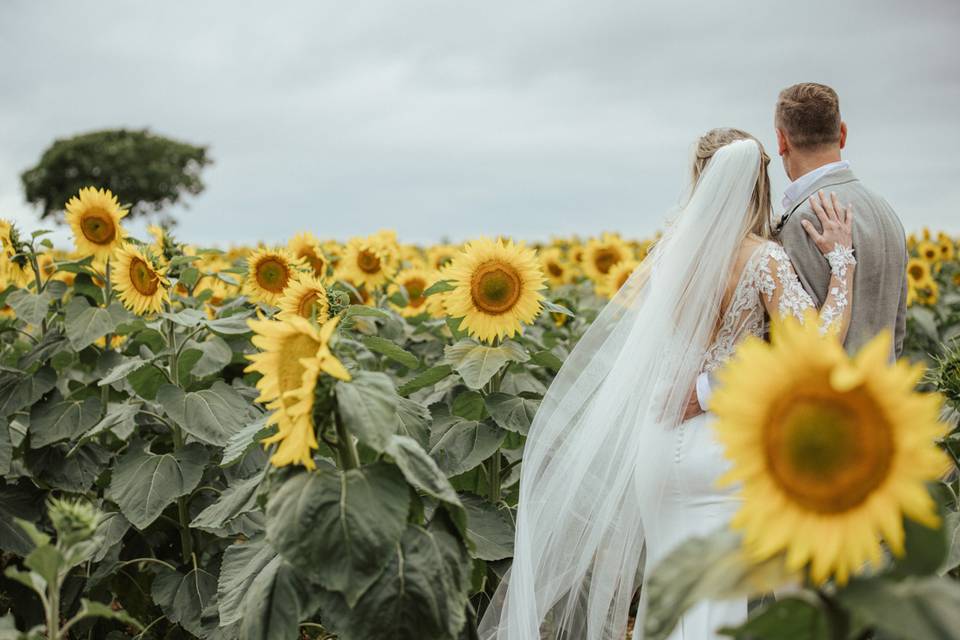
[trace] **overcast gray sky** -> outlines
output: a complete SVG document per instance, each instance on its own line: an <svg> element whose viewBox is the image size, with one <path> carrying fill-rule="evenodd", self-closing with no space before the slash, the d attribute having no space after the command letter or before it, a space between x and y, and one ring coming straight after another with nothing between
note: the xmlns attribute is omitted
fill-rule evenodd
<svg viewBox="0 0 960 640"><path fill-rule="evenodd" d="M843 0L690 2L373 0L330 2L173 2L1 0L0 5L0 214L35 229L37 213L24 203L19 176L55 138L102 128L142 128L210 147L215 164L204 173L207 190L177 214L181 238L203 244L284 240L299 230L341 238L390 226L411 242L501 233L528 239L614 229L635 237L655 230L682 190L690 142L712 126L738 126L758 135L775 157L772 174L777 202L787 182L775 154L772 111L778 89L798 81L824 81L838 90L850 132L846 156L861 179L888 198L910 229L925 224L960 231L960 59L960 4L955 0Z"/></svg>

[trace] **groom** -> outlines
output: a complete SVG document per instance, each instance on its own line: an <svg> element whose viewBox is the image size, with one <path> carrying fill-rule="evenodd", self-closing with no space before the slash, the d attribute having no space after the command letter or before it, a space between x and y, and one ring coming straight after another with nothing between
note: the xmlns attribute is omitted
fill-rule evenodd
<svg viewBox="0 0 960 640"><path fill-rule="evenodd" d="M827 296L831 273L827 262L804 229L804 223L820 231L820 224L808 200L816 192L835 193L843 205L852 204L854 212L853 243L857 265L854 280L850 326L844 344L848 352L854 353L880 331L888 328L894 337L890 355L891 361L901 354L905 330L907 253L904 231L900 220L888 203L861 183L841 156L847 137L846 123L841 120L837 93L830 86L814 83L799 83L781 91L776 105L775 120L778 149L786 174L792 181L785 191L783 201L784 212L775 226L775 239L784 246L804 287L819 308ZM686 408L684 420L706 411L713 381L703 373Z"/></svg>

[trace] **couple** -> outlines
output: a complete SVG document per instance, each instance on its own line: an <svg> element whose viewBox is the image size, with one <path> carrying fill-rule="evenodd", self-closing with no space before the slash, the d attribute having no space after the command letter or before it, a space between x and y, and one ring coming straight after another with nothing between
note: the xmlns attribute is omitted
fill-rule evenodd
<svg viewBox="0 0 960 640"><path fill-rule="evenodd" d="M680 542L725 526L739 506L735 493L718 490L714 482L728 468L721 449L714 439L706 411L714 373L747 335L764 336L770 316L803 316L805 309L819 308L821 327L837 329L851 352L885 328L895 333L892 360L900 350L904 336L907 258L903 228L889 205L859 182L841 157L847 133L835 91L823 85L804 82L781 91L776 107L775 122L779 151L791 183L785 193L783 213L773 220L767 171L769 158L756 138L735 129L711 130L697 142L690 191L662 239L580 340L549 389L531 427L523 456L514 561L479 625L481 640L619 640L624 638L631 601L641 588L634 640L642 638L644 608L643 579ZM670 640L715 639L715 629L742 622L748 613L745 600L702 603L685 614ZM758 379L777 372L756 371Z"/></svg>

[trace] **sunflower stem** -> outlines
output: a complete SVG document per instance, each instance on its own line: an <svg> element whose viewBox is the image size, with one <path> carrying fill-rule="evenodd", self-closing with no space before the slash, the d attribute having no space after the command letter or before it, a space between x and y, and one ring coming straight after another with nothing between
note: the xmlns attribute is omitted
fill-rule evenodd
<svg viewBox="0 0 960 640"><path fill-rule="evenodd" d="M193 541L189 526L188 496L182 496L177 499L179 528L183 561L185 564L190 562L193 555ZM179 387L178 362L179 351L176 344L176 331L174 323L170 320L166 320L169 357L168 366L171 380L174 385ZM178 451L184 447L184 437L180 426L173 420L168 423L172 431L174 450Z"/></svg>
<svg viewBox="0 0 960 640"><path fill-rule="evenodd" d="M355 469L359 467L359 457L355 443L351 435L347 430L338 411L334 411L335 425L337 436L337 449L341 464L345 470Z"/></svg>

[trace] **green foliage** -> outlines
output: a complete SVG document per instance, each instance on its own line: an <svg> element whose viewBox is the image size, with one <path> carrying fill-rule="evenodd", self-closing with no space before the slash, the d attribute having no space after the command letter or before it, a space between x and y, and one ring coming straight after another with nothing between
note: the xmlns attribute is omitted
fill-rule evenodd
<svg viewBox="0 0 960 640"><path fill-rule="evenodd" d="M61 213L67 201L82 188L90 186L109 189L123 202L131 204L131 215L140 215L161 211L181 201L186 194L197 195L205 188L200 176L201 170L211 162L206 148L177 141L143 130L120 129L93 132L55 141L42 155L37 165L25 171L21 177L27 201L41 208L41 219Z"/></svg>

